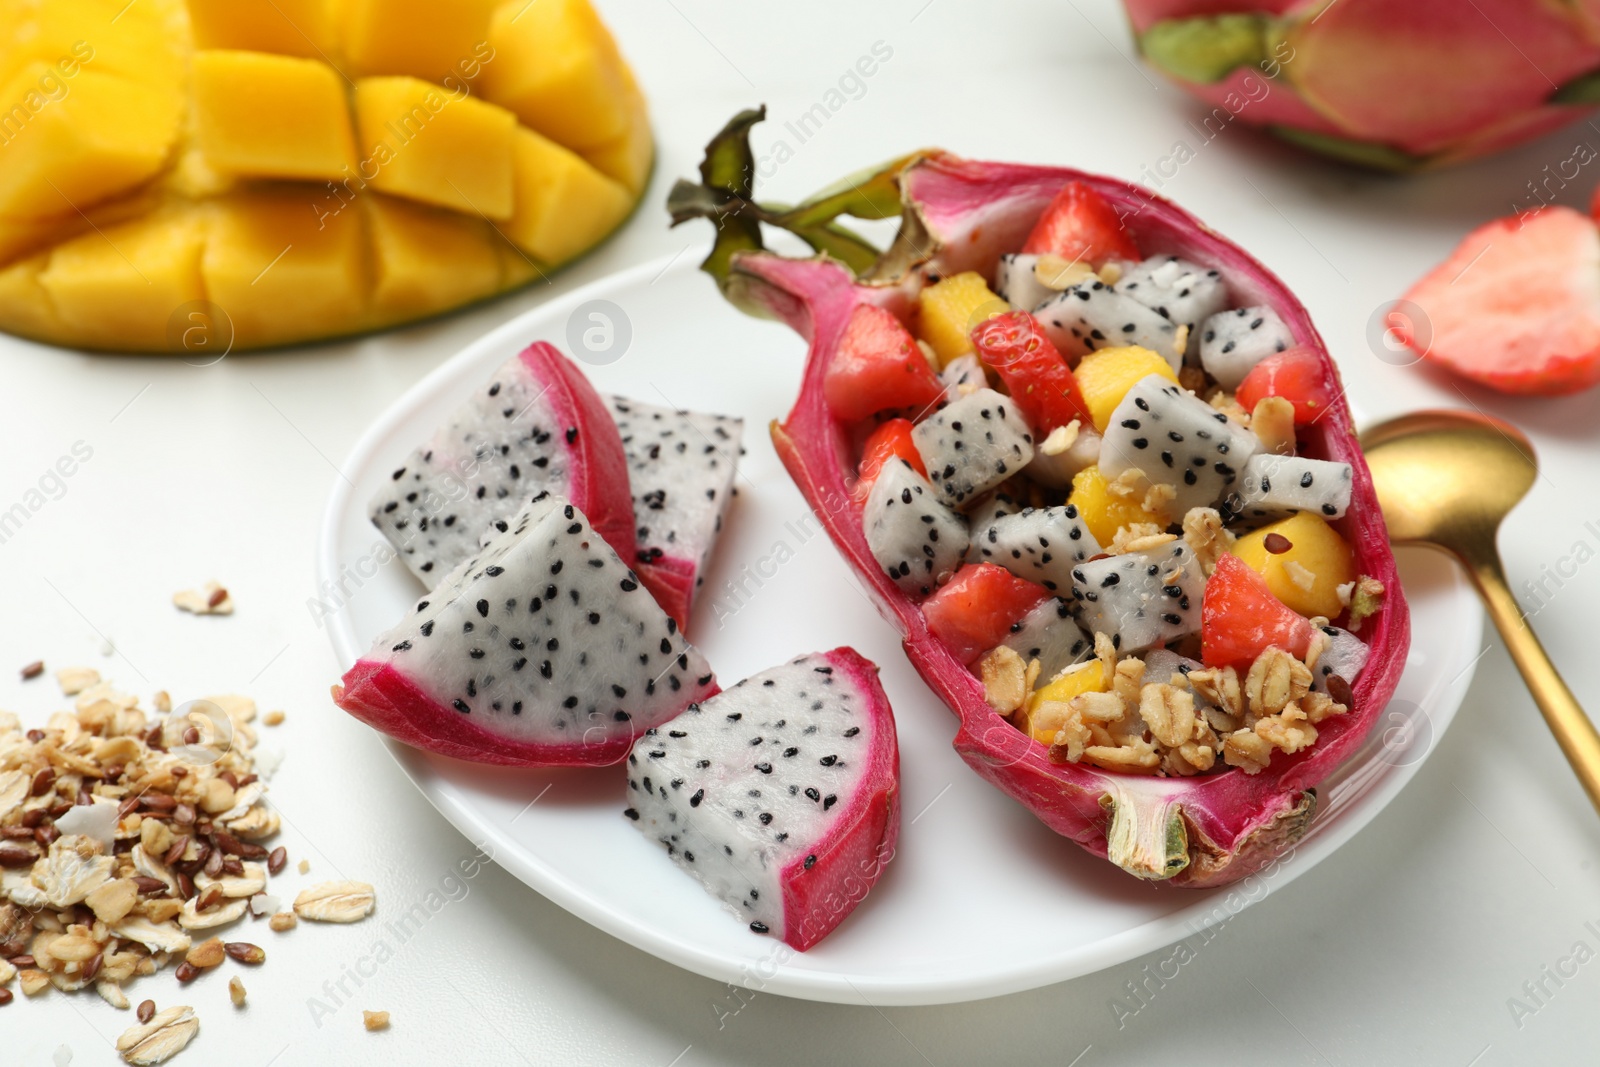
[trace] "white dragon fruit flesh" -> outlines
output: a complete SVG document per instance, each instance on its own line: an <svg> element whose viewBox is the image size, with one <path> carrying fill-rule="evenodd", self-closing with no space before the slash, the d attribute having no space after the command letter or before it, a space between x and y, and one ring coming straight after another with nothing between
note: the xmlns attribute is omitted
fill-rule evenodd
<svg viewBox="0 0 1600 1067"><path fill-rule="evenodd" d="M1074 567L1103 550L1079 514L1075 504L1041 509L1030 508L994 519L985 528L974 527L972 540L976 561L993 563L1003 567L1016 576L1035 583L1059 595L1069 595L1072 588Z"/></svg>
<svg viewBox="0 0 1600 1067"><path fill-rule="evenodd" d="M1205 576L1193 551L1180 539L1146 552L1133 552L1086 562L1074 569L1074 593L1080 621L1087 633L1105 633L1119 651L1129 653L1173 641L1200 629Z"/></svg>
<svg viewBox="0 0 1600 1067"><path fill-rule="evenodd" d="M1024 468L1035 454L1031 429L1008 398L986 387L958 399L916 425L911 437L928 473L929 480L945 503L960 509Z"/></svg>
<svg viewBox="0 0 1600 1067"><path fill-rule="evenodd" d="M939 373L939 377L945 388L946 399L950 401L958 400L972 392L988 386L987 378L982 365L976 355L968 354L949 361Z"/></svg>
<svg viewBox="0 0 1600 1067"><path fill-rule="evenodd" d="M1262 453L1252 457L1244 466L1234 491L1228 495L1221 510L1225 522L1240 519L1251 522L1271 520L1304 511L1329 519L1342 518L1348 509L1352 491L1352 468L1348 463Z"/></svg>
<svg viewBox="0 0 1600 1067"><path fill-rule="evenodd" d="M1203 664L1199 661L1185 657L1164 648L1154 648L1143 654L1144 670L1139 685L1160 684L1171 684L1173 675L1187 675L1190 671L1203 669ZM1204 698L1196 691L1193 695L1197 705L1204 703Z"/></svg>
<svg viewBox="0 0 1600 1067"><path fill-rule="evenodd" d="M733 496L738 459L741 454L742 420L736 417L668 409L613 395L606 398L627 455L638 549L634 565L647 588L681 627L687 628L694 595L701 586Z"/></svg>
<svg viewBox="0 0 1600 1067"><path fill-rule="evenodd" d="M1024 472L1039 483L1048 487L1063 489L1069 487L1074 476L1083 470L1098 463L1102 440L1101 435L1090 426L1080 426L1075 435L1064 447L1058 447L1056 437L1068 435L1068 427L1059 427L1036 445L1034 457Z"/></svg>
<svg viewBox="0 0 1600 1067"><path fill-rule="evenodd" d="M588 516L602 536L625 559L633 559L634 542L626 463L621 441L605 407L581 371L550 345L538 342L499 367L491 378L397 468L368 505L372 521L397 550L407 567L429 588L477 550L495 522L507 520L543 491L565 497Z"/></svg>
<svg viewBox="0 0 1600 1067"><path fill-rule="evenodd" d="M1294 344L1294 338L1280 316L1270 307L1255 306L1231 310L1212 315L1201 324L1198 351L1202 367L1226 390L1235 390L1252 369L1266 357L1285 350Z"/></svg>
<svg viewBox="0 0 1600 1067"><path fill-rule="evenodd" d="M1048 337L1065 356L1078 356L1103 348L1139 345L1161 354L1176 369L1181 366L1183 353L1175 350L1176 325L1154 310L1097 279L1090 279L1066 289L1037 308L1035 315Z"/></svg>
<svg viewBox="0 0 1600 1067"><path fill-rule="evenodd" d="M1229 420L1225 415L1166 378L1151 374L1134 385L1111 415L1101 447L1100 471L1112 481L1131 468L1143 471L1153 483L1172 485L1176 494L1171 511L1180 517L1193 507L1212 507L1235 485L1246 462L1261 449L1257 436Z"/></svg>
<svg viewBox="0 0 1600 1067"><path fill-rule="evenodd" d="M929 483L902 458L886 465L879 473L869 493L863 516L863 525L870 550L887 575L907 594L926 597L935 591L942 577L954 572L969 550L969 531L967 519L941 502Z"/></svg>
<svg viewBox="0 0 1600 1067"><path fill-rule="evenodd" d="M996 267L995 292L1015 308L1032 311L1054 295L1056 291L1045 285L1038 279L1035 269L1039 256L1034 254L1012 253L1001 256Z"/></svg>
<svg viewBox="0 0 1600 1067"><path fill-rule="evenodd" d="M1126 265L1115 287L1117 293L1130 297L1155 311L1175 325L1188 327L1186 353L1198 352L1200 326L1205 320L1229 307L1229 293L1220 271L1203 267L1175 256L1164 256Z"/></svg>
<svg viewBox="0 0 1600 1067"><path fill-rule="evenodd" d="M1329 693L1329 679L1335 675L1343 679L1347 685L1354 685L1370 654L1370 647L1361 638L1342 628L1327 626L1322 629L1330 641L1318 658L1313 671L1313 690Z"/></svg>
<svg viewBox="0 0 1600 1067"><path fill-rule="evenodd" d="M525 765L607 764L620 760L640 731L671 718L690 703L717 692L710 667L575 506L561 498L547 494L528 504L489 545L454 569L395 626L378 637L371 651L346 674L335 701L356 717L412 746L476 762Z"/></svg>
<svg viewBox="0 0 1600 1067"><path fill-rule="evenodd" d="M673 722L645 732L627 758L629 819L756 933L774 936L803 951L829 933L862 900L892 856L899 825L899 759L893 714L873 664L850 648L801 657L741 681L717 697L692 706Z"/></svg>
<svg viewBox="0 0 1600 1067"><path fill-rule="evenodd" d="M1072 605L1068 600L1057 597L1043 602L1014 624L1003 644L1017 652L1024 662L1037 660L1041 663L1039 685L1054 678L1068 667L1088 657L1093 651L1093 643L1072 618Z"/></svg>

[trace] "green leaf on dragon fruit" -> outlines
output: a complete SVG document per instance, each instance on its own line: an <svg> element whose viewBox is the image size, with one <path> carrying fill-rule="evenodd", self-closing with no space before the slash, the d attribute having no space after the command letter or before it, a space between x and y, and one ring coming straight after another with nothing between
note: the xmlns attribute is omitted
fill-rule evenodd
<svg viewBox="0 0 1600 1067"><path fill-rule="evenodd" d="M1549 99L1549 103L1564 105L1589 105L1600 104L1600 71L1595 71L1569 81L1553 93Z"/></svg>
<svg viewBox="0 0 1600 1067"><path fill-rule="evenodd" d="M1394 172L1410 172L1424 167L1430 162L1427 157L1415 155L1386 145L1312 132L1281 125L1273 125L1266 128L1277 137L1296 145L1340 161L1373 169Z"/></svg>
<svg viewBox="0 0 1600 1067"><path fill-rule="evenodd" d="M1264 64L1269 57L1265 36L1271 20L1253 12L1164 20L1153 25L1138 38L1139 49L1150 63L1180 79L1202 84L1217 83L1242 66Z"/></svg>
<svg viewBox="0 0 1600 1067"><path fill-rule="evenodd" d="M925 155L926 151L917 151L891 160L878 166L866 168L848 176L819 192L783 214L781 225L809 226L821 221L830 221L842 214L869 220L878 220L897 217L902 213L902 203L896 178L906 166Z"/></svg>

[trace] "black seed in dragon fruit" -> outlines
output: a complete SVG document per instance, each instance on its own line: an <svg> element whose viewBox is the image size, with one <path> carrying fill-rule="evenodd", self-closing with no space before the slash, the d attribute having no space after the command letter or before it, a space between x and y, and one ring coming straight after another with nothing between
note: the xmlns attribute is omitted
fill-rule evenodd
<svg viewBox="0 0 1600 1067"><path fill-rule="evenodd" d="M741 452L742 420L735 417L673 410L615 396L606 398L627 454L637 543L635 568L659 603L683 627L687 627L693 599L703 580L734 493L737 462Z"/></svg>
<svg viewBox="0 0 1600 1067"><path fill-rule="evenodd" d="M751 677L639 738L628 758L628 817L755 933L770 935L804 951L829 933L859 904L893 855L899 824L899 757L893 715L873 665L850 648L801 657Z"/></svg>
<svg viewBox="0 0 1600 1067"><path fill-rule="evenodd" d="M1185 676L1192 671L1204 669L1202 663L1163 648L1152 648L1143 654L1144 672L1140 681L1141 686L1152 684L1171 684L1174 676ZM1194 694L1197 705L1205 702L1199 693Z"/></svg>
<svg viewBox="0 0 1600 1067"><path fill-rule="evenodd" d="M1031 311L1055 295L1055 291L1039 281L1035 269L1039 256L1034 254L1015 253L1001 256L996 267L995 292L1015 308Z"/></svg>
<svg viewBox="0 0 1600 1067"><path fill-rule="evenodd" d="M1035 311L1035 316L1051 340L1064 355L1076 356L1100 349L1136 345L1160 353L1175 369L1182 364L1182 353L1175 350L1176 326L1157 312L1099 280L1094 279L1081 282L1048 300Z"/></svg>
<svg viewBox="0 0 1600 1067"><path fill-rule="evenodd" d="M1228 307L1229 297L1226 285L1219 270L1205 268L1174 256L1163 256L1127 265L1115 286L1116 291L1143 304L1177 326L1188 328L1186 353L1198 354L1200 328L1203 322Z"/></svg>
<svg viewBox="0 0 1600 1067"><path fill-rule="evenodd" d="M1293 336L1277 312L1267 306L1252 306L1212 315L1201 323L1198 350L1202 366L1224 389L1235 390L1252 369L1267 356L1286 350L1295 343Z"/></svg>
<svg viewBox="0 0 1600 1067"><path fill-rule="evenodd" d="M900 458L886 465L879 473L868 495L863 515L863 527L870 550L882 569L903 591L915 596L928 596L960 565L969 549L969 530L966 518L942 503L928 482L907 462Z"/></svg>
<svg viewBox="0 0 1600 1067"><path fill-rule="evenodd" d="M1301 457L1261 453L1252 457L1244 466L1234 491L1229 494L1220 510L1225 521L1243 520L1249 522L1267 521L1305 511L1329 520L1343 517L1349 506L1352 488L1352 469L1349 464Z"/></svg>
<svg viewBox="0 0 1600 1067"><path fill-rule="evenodd" d="M521 765L600 765L620 761L639 732L672 718L690 703L717 692L711 668L578 509L562 498L546 495L528 504L482 551L461 563L398 624L378 637L371 651L348 672L334 697L344 710L409 745L458 758L486 763Z"/></svg>
<svg viewBox="0 0 1600 1067"><path fill-rule="evenodd" d="M1176 494L1171 511L1179 518L1192 508L1214 506L1236 485L1244 466L1262 447L1258 438L1197 397L1159 375L1149 375L1134 385L1111 415L1101 447L1099 470L1112 481L1129 469L1143 470L1152 483L1171 484Z"/></svg>
<svg viewBox="0 0 1600 1067"><path fill-rule="evenodd" d="M625 559L633 558L634 540L626 461L619 436L607 410L581 371L550 345L538 342L507 362L406 459L368 504L372 521L397 550L402 561L429 588L478 550L484 538L541 492L564 496L589 517L603 538Z"/></svg>
<svg viewBox="0 0 1600 1067"><path fill-rule="evenodd" d="M1318 658L1313 669L1313 690L1329 693L1329 679L1334 676L1342 678L1347 685L1353 685L1368 659L1370 652L1369 646L1354 634L1341 628L1329 626L1322 629L1329 642Z"/></svg>
<svg viewBox="0 0 1600 1067"><path fill-rule="evenodd" d="M1146 552L1133 552L1085 562L1073 570L1074 594L1079 620L1086 632L1106 634L1120 652L1132 653L1195 633L1200 628L1205 576L1192 550L1180 539Z"/></svg>
<svg viewBox="0 0 1600 1067"><path fill-rule="evenodd" d="M923 420L913 429L912 438L928 472L928 479L945 503L958 509L975 502L980 495L1021 471L1034 456L1033 439L1028 425L1008 398L986 387L966 395Z"/></svg>
<svg viewBox="0 0 1600 1067"><path fill-rule="evenodd" d="M1072 616L1072 605L1065 599L1058 597L1044 601L1013 625L1003 644L1017 652L1024 661L1038 660L1041 665L1039 677L1040 685L1052 679L1066 668L1087 658L1093 651L1092 639L1083 632Z"/></svg>
<svg viewBox="0 0 1600 1067"><path fill-rule="evenodd" d="M951 401L958 400L972 392L988 386L988 381L982 365L976 356L969 354L957 358L949 362L940 372L939 377L945 388L946 400Z"/></svg>
<svg viewBox="0 0 1600 1067"><path fill-rule="evenodd" d="M996 518L985 527L973 528L973 543L977 561L997 564L1017 576L1061 595L1069 595L1072 589L1073 568L1103 550L1078 513L1076 504L1045 508L1027 508L1017 513Z"/></svg>

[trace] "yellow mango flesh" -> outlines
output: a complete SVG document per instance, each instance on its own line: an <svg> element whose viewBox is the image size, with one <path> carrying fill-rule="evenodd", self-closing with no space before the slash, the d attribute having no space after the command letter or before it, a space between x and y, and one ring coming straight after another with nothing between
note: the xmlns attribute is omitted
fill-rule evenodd
<svg viewBox="0 0 1600 1067"><path fill-rule="evenodd" d="M1174 383L1178 381L1177 375L1165 358L1150 350L1139 346L1102 349L1085 355L1073 372L1097 430L1103 433L1107 428L1112 414L1130 389L1142 379L1152 374L1159 375Z"/></svg>
<svg viewBox="0 0 1600 1067"><path fill-rule="evenodd" d="M564 147L525 128L517 128L514 147L515 212L503 229L507 237L536 259L551 263L563 261L614 228L631 209L632 199L627 190Z"/></svg>
<svg viewBox="0 0 1600 1067"><path fill-rule="evenodd" d="M334 69L322 61L246 51L212 50L196 53L193 66L195 142L209 165L224 173L253 177L337 180L353 172L356 160L345 82Z"/></svg>
<svg viewBox="0 0 1600 1067"><path fill-rule="evenodd" d="M1023 728L1036 740L1047 745L1052 744L1059 727L1041 720L1039 713L1040 705L1046 702L1067 702L1075 697L1089 692L1106 691L1108 687L1103 668L1097 659L1072 667L1044 686L1034 691L1023 714L1027 717Z"/></svg>
<svg viewBox="0 0 1600 1067"><path fill-rule="evenodd" d="M505 243L484 220L376 194L363 198L373 251L373 308L381 315L421 315L439 311L485 297L500 288L502 269L498 246Z"/></svg>
<svg viewBox="0 0 1600 1067"><path fill-rule="evenodd" d="M180 0L139 0L131 5L125 0L0 0L0 33L10 32L7 38L0 38L0 69L8 77L14 68L35 60L58 65L64 60L77 60L82 69L130 78L167 94L173 103L179 103L187 43L180 31L184 19ZM57 69L71 85L71 63ZM7 55L14 66L7 70Z"/></svg>
<svg viewBox="0 0 1600 1067"><path fill-rule="evenodd" d="M1009 305L990 290L986 280L977 272L966 272L945 278L921 291L918 297L918 310L915 324L917 336L933 348L942 366L974 351L970 338L971 331L987 318L1010 311Z"/></svg>
<svg viewBox="0 0 1600 1067"><path fill-rule="evenodd" d="M47 265L49 255L41 255L14 263L0 271L0 321L4 321L9 329L29 337L52 340L62 335L65 329L39 279L41 270Z"/></svg>
<svg viewBox="0 0 1600 1067"><path fill-rule="evenodd" d="M619 182L635 195L641 193L649 178L654 160L654 143L649 121L648 107L631 74L625 70L628 93L628 118L626 130L610 142L582 152L583 156L598 170Z"/></svg>
<svg viewBox="0 0 1600 1067"><path fill-rule="evenodd" d="M367 77L356 83L355 104L360 150L377 171L370 184L383 192L497 220L510 218L514 207L512 149L516 118L509 111L464 94L457 94L414 77Z"/></svg>
<svg viewBox="0 0 1600 1067"><path fill-rule="evenodd" d="M301 191L284 189L238 193L214 202L201 269L207 298L221 308L231 321L234 334L267 344L347 332L365 321L367 302L362 212L351 209L318 220Z"/></svg>
<svg viewBox="0 0 1600 1067"><path fill-rule="evenodd" d="M1353 550L1343 537L1319 516L1306 512L1300 512L1239 538L1233 549L1234 554L1264 577L1273 594L1292 609L1305 616L1335 618L1343 611L1336 588L1358 578ZM1266 539L1275 533L1287 539L1292 547L1282 554L1267 552Z"/></svg>
<svg viewBox="0 0 1600 1067"><path fill-rule="evenodd" d="M535 0L501 4L494 12L487 35L495 57L483 67L482 88L487 98L513 111L524 124L575 150L603 147L627 133L630 117L624 64L606 28L586 0Z"/></svg>
<svg viewBox="0 0 1600 1067"><path fill-rule="evenodd" d="M58 99L44 96L39 87L55 67L31 62L0 89L0 99L11 109L0 114L0 217L41 218L83 210L148 180L162 168L176 139L180 112L167 94L119 76L81 69Z"/></svg>
<svg viewBox="0 0 1600 1067"><path fill-rule="evenodd" d="M331 3L327 0L186 0L195 47L202 49L235 49L268 52L298 57L329 59L336 49Z"/></svg>
<svg viewBox="0 0 1600 1067"><path fill-rule="evenodd" d="M1120 527L1137 523L1163 524L1163 517L1147 511L1139 500L1125 500L1112 494L1107 480L1095 464L1082 470L1073 478L1068 503L1076 506L1084 523L1100 544L1109 545Z"/></svg>
<svg viewBox="0 0 1600 1067"><path fill-rule="evenodd" d="M343 51L352 75L408 75L456 88L449 79L468 81L476 76L486 57L493 55L488 44L490 16L497 0L341 0L339 13Z"/></svg>
<svg viewBox="0 0 1600 1067"><path fill-rule="evenodd" d="M200 275L200 259L204 245L201 219L194 215L157 213L99 231L89 232L55 248L39 280L59 316L66 322L80 322L95 343L109 347L150 348L167 344L172 316L187 304L202 299L204 292Z"/></svg>

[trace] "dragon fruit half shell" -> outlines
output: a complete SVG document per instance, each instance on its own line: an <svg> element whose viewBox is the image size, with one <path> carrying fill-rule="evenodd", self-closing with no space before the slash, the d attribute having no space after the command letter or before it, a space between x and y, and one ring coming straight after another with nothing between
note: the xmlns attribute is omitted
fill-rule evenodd
<svg viewBox="0 0 1600 1067"><path fill-rule="evenodd" d="M873 174L858 175L796 207L778 213L751 202L749 189L719 177L752 173L740 165L749 127L763 112L749 111L736 118L709 147L701 186L681 181L668 204L677 220L712 216L722 221L717 249L704 265L736 305L784 320L810 341L800 394L787 419L772 425L773 444L792 477L885 617L903 633L906 654L923 678L960 719L953 746L974 770L1033 811L1047 826L1138 876L1196 887L1228 883L1262 867L1304 834L1314 813L1314 786L1361 746L1398 684L1409 644L1409 617L1382 517L1332 362L1304 307L1267 268L1180 208L1134 185L1069 169L973 161L935 150L898 160ZM1389 593L1361 630L1371 658L1355 683L1352 711L1327 722L1316 745L1251 776L1237 769L1191 779L1131 776L1049 759L1048 750L990 709L980 680L930 632L920 608L890 580L869 549L853 490L852 427L834 418L825 403L823 377L857 304L872 303L904 316L926 279L972 270L991 276L1000 254L1018 249L1051 197L1068 181L1085 181L1115 206L1145 255L1173 254L1220 269L1238 303L1273 307L1296 339L1323 357L1331 406L1308 430L1305 454L1352 465L1350 512L1336 524L1355 550L1359 570L1383 582ZM832 221L841 213L870 218L901 214L900 234L889 250L869 260L861 241ZM761 250L759 222L787 228L829 255L794 260Z"/></svg>

